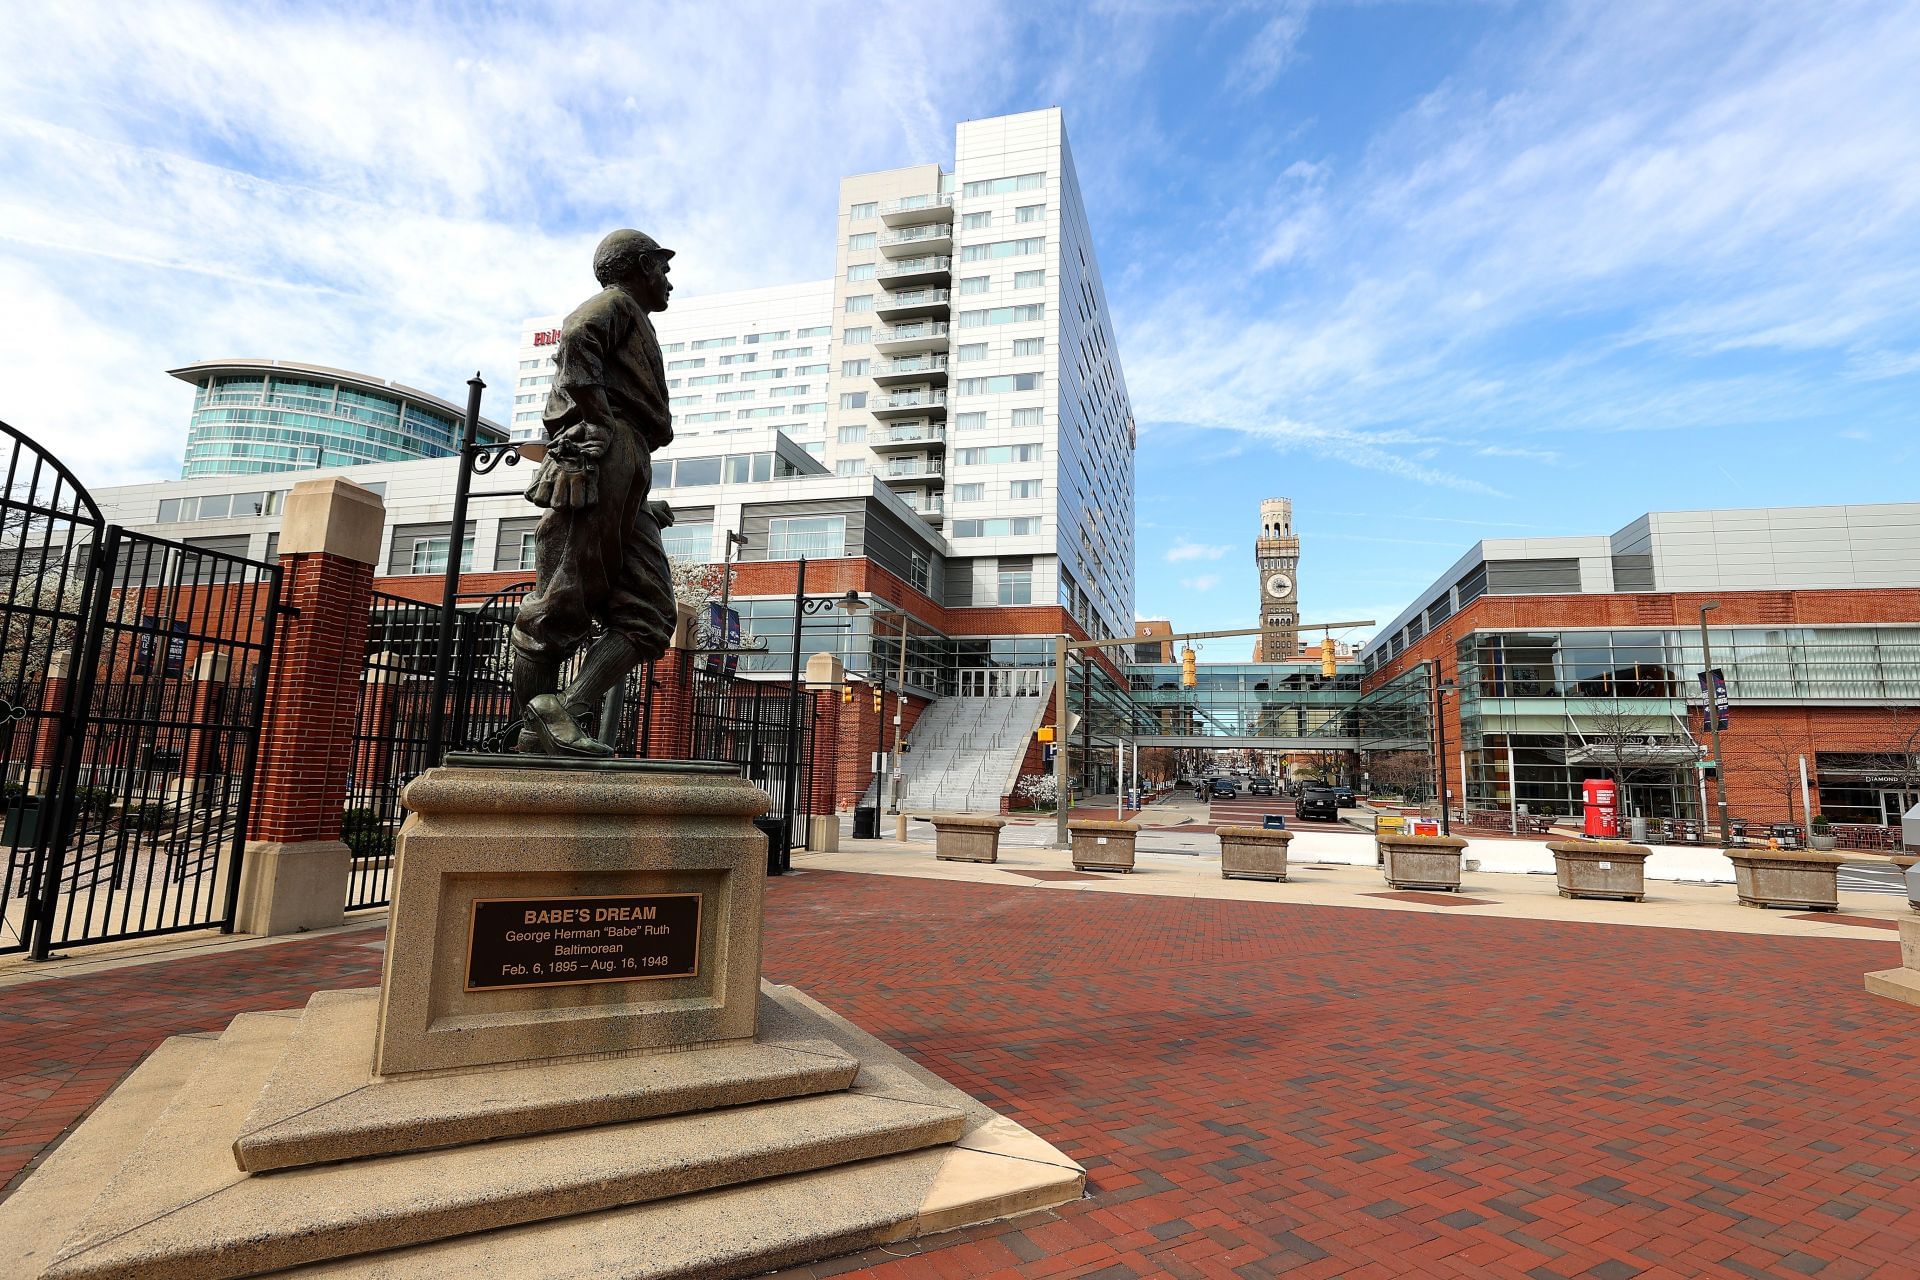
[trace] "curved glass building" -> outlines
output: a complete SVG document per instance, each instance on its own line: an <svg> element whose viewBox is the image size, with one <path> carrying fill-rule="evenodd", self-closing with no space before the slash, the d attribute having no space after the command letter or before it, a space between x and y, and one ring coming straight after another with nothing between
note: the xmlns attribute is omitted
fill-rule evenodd
<svg viewBox="0 0 1920 1280"><path fill-rule="evenodd" d="M449 456L457 450L464 408L400 384L344 370L280 360L244 359L202 362L168 371L197 388L181 476L246 475ZM506 440L506 430L482 418L478 429L481 442Z"/></svg>

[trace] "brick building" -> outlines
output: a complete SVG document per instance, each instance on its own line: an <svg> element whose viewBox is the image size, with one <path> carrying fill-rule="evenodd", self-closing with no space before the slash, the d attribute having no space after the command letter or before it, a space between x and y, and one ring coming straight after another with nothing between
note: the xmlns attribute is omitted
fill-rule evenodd
<svg viewBox="0 0 1920 1280"><path fill-rule="evenodd" d="M1622 783L1627 811L1654 818L1696 818L1712 788L1699 763L1711 756L1701 693L1703 605L1713 667L1724 672L1731 705L1722 748L1730 814L1756 822L1805 821L1807 804L1836 823L1888 825L1920 794L1920 503L1801 508L1648 513L1611 536L1481 541L1377 635L1361 653L1367 692L1422 668L1455 687L1443 693L1447 789L1454 808L1574 814L1584 778L1612 776ZM1803 804L1799 774L1803 759L1809 781Z"/></svg>

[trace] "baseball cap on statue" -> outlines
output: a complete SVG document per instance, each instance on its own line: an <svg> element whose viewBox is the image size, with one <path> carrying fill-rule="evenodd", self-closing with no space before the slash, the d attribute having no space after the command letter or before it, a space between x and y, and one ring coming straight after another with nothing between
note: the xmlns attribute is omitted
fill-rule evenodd
<svg viewBox="0 0 1920 1280"><path fill-rule="evenodd" d="M618 229L606 235L596 248L593 259L593 269L596 278L604 287L623 275L630 265L637 265L640 260L650 254L671 260L675 251L662 247L650 235L631 229Z"/></svg>

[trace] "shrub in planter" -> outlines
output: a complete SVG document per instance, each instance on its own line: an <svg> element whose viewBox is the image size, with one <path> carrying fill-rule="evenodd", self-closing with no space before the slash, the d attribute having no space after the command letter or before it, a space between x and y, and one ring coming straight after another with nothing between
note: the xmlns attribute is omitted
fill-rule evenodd
<svg viewBox="0 0 1920 1280"><path fill-rule="evenodd" d="M76 787L73 794L76 813L81 817L97 819L105 817L110 813L113 802L112 792L104 787Z"/></svg>
<svg viewBox="0 0 1920 1280"><path fill-rule="evenodd" d="M1835 847L1836 839L1833 834L1829 820L1823 815L1813 817L1810 827L1810 846L1817 850L1831 850Z"/></svg>
<svg viewBox="0 0 1920 1280"><path fill-rule="evenodd" d="M176 814L172 807L164 804L152 803L129 806L123 811L119 821L122 829L148 834L156 834L171 828L176 820Z"/></svg>
<svg viewBox="0 0 1920 1280"><path fill-rule="evenodd" d="M394 834L385 821L373 810L366 808L351 808L343 813L341 838L355 860L391 858L394 845Z"/></svg>

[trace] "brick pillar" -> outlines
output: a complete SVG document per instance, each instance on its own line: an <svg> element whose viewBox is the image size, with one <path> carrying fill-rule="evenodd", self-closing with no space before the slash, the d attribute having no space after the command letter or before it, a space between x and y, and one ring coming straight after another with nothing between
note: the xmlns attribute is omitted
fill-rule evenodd
<svg viewBox="0 0 1920 1280"><path fill-rule="evenodd" d="M68 695L73 654L70 649L59 649L51 652L39 699L39 708L42 713L33 742L26 785L28 793L41 795L48 772L55 767L58 747L59 723Z"/></svg>
<svg viewBox="0 0 1920 1280"><path fill-rule="evenodd" d="M260 754L235 927L245 933L276 934L336 926L343 918L350 855L340 837L368 627L373 570L383 538L384 504L377 494L341 478L296 483L286 500L279 544L284 603L297 613L280 618L269 688L270 701Z"/></svg>
<svg viewBox="0 0 1920 1280"><path fill-rule="evenodd" d="M646 756L654 759L683 760L692 758L693 662L695 657L688 648L675 646L654 663L651 719Z"/></svg>
<svg viewBox="0 0 1920 1280"><path fill-rule="evenodd" d="M839 820L834 800L839 771L841 705L840 691L845 682L845 669L839 657L829 653L818 653L808 659L804 678L813 710L813 758L806 799L807 827L806 847L812 852L832 852L839 848Z"/></svg>

